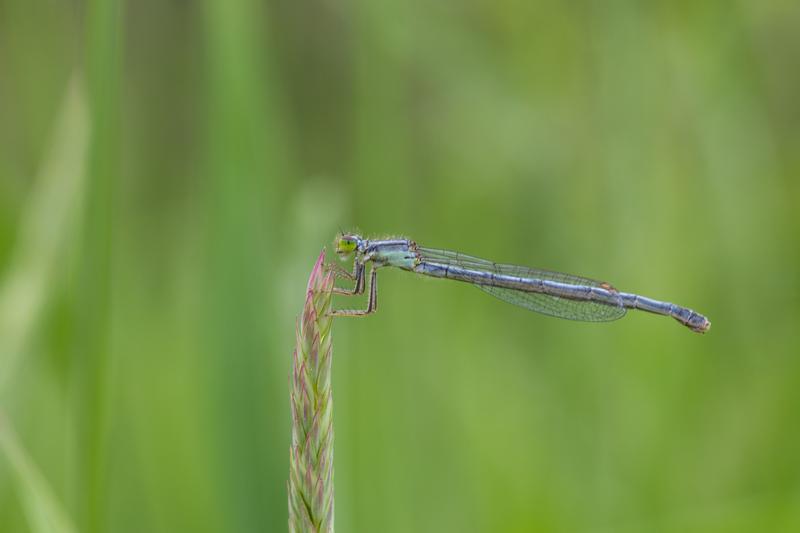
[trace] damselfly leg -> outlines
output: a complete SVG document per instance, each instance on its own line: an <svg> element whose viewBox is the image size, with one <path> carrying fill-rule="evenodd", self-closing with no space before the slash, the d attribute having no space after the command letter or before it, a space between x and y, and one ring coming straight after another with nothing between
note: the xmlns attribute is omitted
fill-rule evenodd
<svg viewBox="0 0 800 533"><path fill-rule="evenodd" d="M377 268L373 265L370 276L368 304L367 309L347 309L333 310L329 311L329 316L356 317L365 316L374 313L377 309ZM357 276L356 285L352 291L343 290L337 294L351 295L360 294L364 291L365 266L361 264ZM360 288L360 292L354 292Z"/></svg>
<svg viewBox="0 0 800 533"><path fill-rule="evenodd" d="M326 263L326 267L333 273L335 277L347 279L355 282L352 288L347 288L333 287L334 294L346 295L350 296L363 294L365 287L365 268L364 264L358 261L354 261L354 268L352 273L348 272L340 266L334 263Z"/></svg>

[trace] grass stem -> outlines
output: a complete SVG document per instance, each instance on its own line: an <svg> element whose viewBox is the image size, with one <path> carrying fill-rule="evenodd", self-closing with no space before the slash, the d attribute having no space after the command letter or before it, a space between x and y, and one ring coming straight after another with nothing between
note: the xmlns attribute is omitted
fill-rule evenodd
<svg viewBox="0 0 800 533"><path fill-rule="evenodd" d="M333 443L334 436L332 412L331 371L332 347L331 331L332 319L328 314L331 306L333 282L333 275L323 269L324 254L323 250L314 266L309 279L304 307L296 329L297 338L290 381L290 400L292 412L292 443L290 451L290 473L288 482L289 504L289 532L334 532Z"/></svg>

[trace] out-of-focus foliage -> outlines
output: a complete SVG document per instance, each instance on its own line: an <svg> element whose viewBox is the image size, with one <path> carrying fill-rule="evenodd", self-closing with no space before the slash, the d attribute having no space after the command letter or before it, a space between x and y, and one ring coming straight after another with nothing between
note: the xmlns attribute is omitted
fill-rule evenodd
<svg viewBox="0 0 800 533"><path fill-rule="evenodd" d="M382 271L378 314L365 319L335 321L336 528L346 532L471 531L745 532L800 530L800 274L800 68L800 8L795 1L735 2L499 2L107 1L0 0L0 322L0 402L7 445L0 459L0 531L13 533L45 528L51 515L82 532L286 531L289 422L288 380L295 324L314 257L340 227L378 235L402 233L430 246L449 247L484 257L606 279L616 286L693 307L712 319L709 335L694 335L668 319L635 313L611 325L552 320L502 303L466 286Z"/></svg>

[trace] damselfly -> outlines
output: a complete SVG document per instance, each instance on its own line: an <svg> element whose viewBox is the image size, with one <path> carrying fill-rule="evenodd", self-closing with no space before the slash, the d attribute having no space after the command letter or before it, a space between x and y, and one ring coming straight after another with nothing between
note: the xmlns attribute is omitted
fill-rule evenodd
<svg viewBox="0 0 800 533"><path fill-rule="evenodd" d="M330 313L335 316L365 316L377 310L377 270L382 267L394 267L428 276L467 282L504 301L544 314L565 319L598 322L615 320L625 315L627 309L635 309L672 317L695 332L704 333L711 327L706 317L688 308L634 294L621 292L607 283L573 275L513 265L501 264L451 251L423 247L411 240L400 238L369 240L355 234L339 234L335 242L336 253L344 259L355 254L352 274L337 266L332 267L335 275L355 281L352 289L334 288L337 294L356 295L365 292L366 264L371 263L368 307L362 310L335 310Z"/></svg>

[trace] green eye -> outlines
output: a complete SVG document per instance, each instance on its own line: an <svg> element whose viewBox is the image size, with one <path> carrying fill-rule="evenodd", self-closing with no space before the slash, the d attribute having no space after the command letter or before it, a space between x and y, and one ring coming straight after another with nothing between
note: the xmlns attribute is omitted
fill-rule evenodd
<svg viewBox="0 0 800 533"><path fill-rule="evenodd" d="M356 243L354 240L341 238L337 244L337 253L350 253L356 250Z"/></svg>

